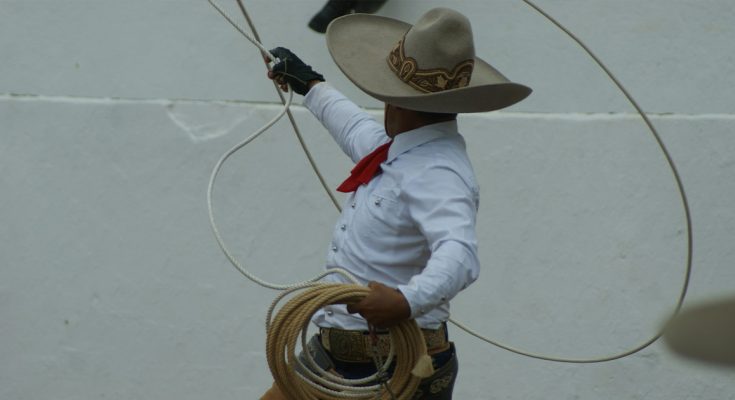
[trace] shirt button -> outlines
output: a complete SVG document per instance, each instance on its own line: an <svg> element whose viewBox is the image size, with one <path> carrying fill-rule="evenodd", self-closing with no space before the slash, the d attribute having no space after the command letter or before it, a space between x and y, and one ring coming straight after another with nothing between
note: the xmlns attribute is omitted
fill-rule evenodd
<svg viewBox="0 0 735 400"><path fill-rule="evenodd" d="M340 226L340 230L345 231L347 226L345 225L347 224L343 224Z"/></svg>
<svg viewBox="0 0 735 400"><path fill-rule="evenodd" d="M442 302L446 302L447 298L446 300L446 297L442 296L441 299Z"/></svg>
<svg viewBox="0 0 735 400"><path fill-rule="evenodd" d="M356 202L354 202L351 204L351 208L353 208L353 210L356 206Z"/></svg>
<svg viewBox="0 0 735 400"><path fill-rule="evenodd" d="M338 251L338 247L335 245L333 245L331 249L332 249L333 252L337 252Z"/></svg>
<svg viewBox="0 0 735 400"><path fill-rule="evenodd" d="M379 198L375 200L374 203L376 206L380 206L381 204L382 199Z"/></svg>
<svg viewBox="0 0 735 400"><path fill-rule="evenodd" d="M335 313L331 310L329 310L326 312L328 316L331 316Z"/></svg>

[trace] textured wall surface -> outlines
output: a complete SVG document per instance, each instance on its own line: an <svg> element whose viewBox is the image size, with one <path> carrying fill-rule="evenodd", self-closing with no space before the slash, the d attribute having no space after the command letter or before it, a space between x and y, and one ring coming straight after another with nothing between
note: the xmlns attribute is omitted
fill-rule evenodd
<svg viewBox="0 0 735 400"><path fill-rule="evenodd" d="M0 399L255 399L271 383L263 352L265 312L275 294L242 278L221 255L208 226L205 191L211 169L220 155L278 113L277 98L256 51L203 0L0 0ZM537 353L582 358L601 356L629 349L652 336L672 310L683 281L686 256L685 220L672 175L658 146L630 105L579 47L519 0L391 0L379 13L411 21L433 6L446 5L467 13L474 25L477 53L513 79L535 88L529 100L501 112L459 117L482 188L480 227L482 273L479 281L453 301L454 316L499 341ZM730 0L537 0L539 4L580 36L615 73L650 115L680 170L692 210L695 247L690 302L735 292L735 96L735 12ZM228 244L248 268L267 280L285 282L308 278L320 271L336 212L319 186L286 120L238 153L225 166L214 196L215 213ZM461 372L455 393L461 399L735 399L733 371L681 358L660 342L631 357L599 365L558 364L521 357L480 342L455 328L450 332L459 347ZM324 0L245 0L267 46L290 46L339 88L381 119L381 105L357 91L333 65L321 37L305 25ZM336 186L351 166L321 126L298 103L292 110L330 186ZM220 0L233 16L240 16L232 0Z"/></svg>

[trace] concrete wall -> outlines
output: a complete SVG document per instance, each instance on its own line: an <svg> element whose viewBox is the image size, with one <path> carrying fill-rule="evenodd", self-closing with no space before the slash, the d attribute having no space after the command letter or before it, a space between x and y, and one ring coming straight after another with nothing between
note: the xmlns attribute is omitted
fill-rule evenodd
<svg viewBox="0 0 735 400"><path fill-rule="evenodd" d="M265 310L276 294L243 279L221 255L208 226L205 191L211 168L222 153L278 113L277 98L254 48L234 32L204 0L56 1L0 0L0 399L254 399L270 384L263 352ZM433 6L448 5L467 13L474 24L478 53L514 79L536 89L528 101L498 113L461 116L460 125L468 141L482 189L480 227L482 272L480 280L453 302L455 316L500 341L538 353L586 358L627 350L653 335L674 305L683 280L686 254L683 211L671 173L654 140L624 98L576 45L520 1L391 0L379 13L411 21ZM694 269L689 298L694 301L734 292L735 190L735 44L734 11L730 0L538 0L539 4L584 39L620 78L651 116L681 173L691 203L695 238ZM216 215L227 241L246 266L263 278L284 283L309 277L320 271L335 214L284 120L227 163L215 192ZM456 399L735 399L733 372L680 358L660 343L623 360L593 365L558 364L520 357L480 342L455 328L451 333L459 348L461 363ZM380 117L380 105L355 90L330 61L322 37L306 29L306 21L324 0L246 0L267 46L285 45L297 51L339 88ZM306 110L297 105L292 109L331 187L338 185L350 164ZM233 1L221 0L233 16L239 16Z"/></svg>

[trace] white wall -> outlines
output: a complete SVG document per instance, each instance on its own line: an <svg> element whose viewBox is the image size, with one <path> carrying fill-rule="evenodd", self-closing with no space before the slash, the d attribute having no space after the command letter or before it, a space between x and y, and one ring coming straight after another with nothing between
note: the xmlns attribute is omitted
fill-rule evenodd
<svg viewBox="0 0 735 400"><path fill-rule="evenodd" d="M0 399L254 399L270 384L263 353L265 311L275 294L241 278L221 255L209 229L204 194L210 171L220 154L275 115L277 98L254 48L234 32L204 0L56 1L0 0L0 393ZM683 280L686 252L683 213L672 176L655 142L620 94L578 47L518 0L392 0L379 13L411 21L433 6L448 5L467 13L474 24L478 52L507 75L536 89L529 100L502 112L460 117L483 191L480 230L483 270L480 280L453 302L455 316L501 341L536 352L573 357L594 357L628 349L654 334L674 303ZM588 42L651 115L680 170L691 203L695 236L694 271L689 298L693 301L734 292L735 177L735 59L735 12L729 0L538 0L539 4ZM228 162L215 192L216 215L228 242L245 264L263 278L284 282L310 277L320 270L335 212L321 190L285 120ZM482 343L454 328L451 333L459 348L461 373L455 394L462 399L735 399L733 372L681 358L659 343L629 358L597 365L558 364L523 358ZM289 46L362 105L379 111L380 105L355 90L330 61L321 36L307 30L306 23L324 0L245 0L267 46ZM307 111L297 106L292 110L331 186L337 186L350 164ZM233 1L221 0L233 16L239 16Z"/></svg>

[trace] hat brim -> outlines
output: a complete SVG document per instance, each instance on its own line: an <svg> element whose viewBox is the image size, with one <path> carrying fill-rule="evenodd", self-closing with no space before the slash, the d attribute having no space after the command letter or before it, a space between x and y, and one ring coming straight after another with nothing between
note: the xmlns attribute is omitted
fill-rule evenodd
<svg viewBox="0 0 735 400"><path fill-rule="evenodd" d="M342 72L359 88L369 95L383 102L405 108L419 111L443 113L467 113L491 111L507 107L524 99L531 93L531 89L521 84L511 82L488 63L476 56L469 86L432 93L422 93L400 80L388 65L387 58L390 51L412 26L410 24L390 18L367 14L352 14L335 19L329 26L326 33L327 46L333 59Z"/></svg>

